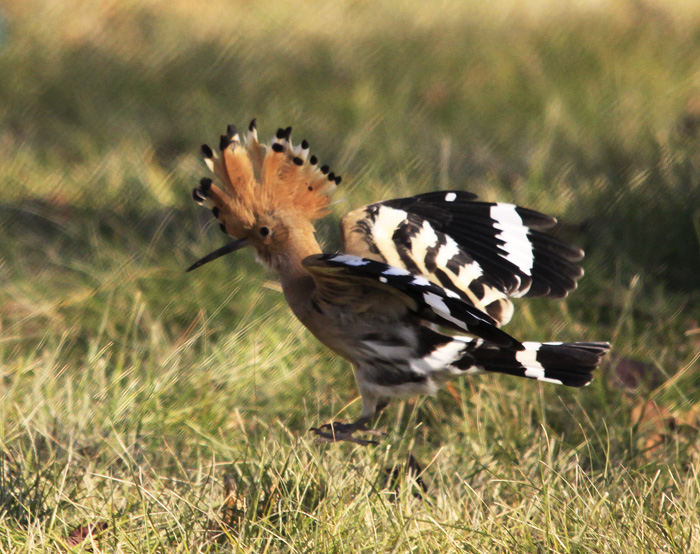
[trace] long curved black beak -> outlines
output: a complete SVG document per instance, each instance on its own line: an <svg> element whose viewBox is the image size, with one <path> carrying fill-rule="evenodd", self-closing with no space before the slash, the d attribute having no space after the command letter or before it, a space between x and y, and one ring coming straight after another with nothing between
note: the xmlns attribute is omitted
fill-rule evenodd
<svg viewBox="0 0 700 554"><path fill-rule="evenodd" d="M231 253L244 247L249 244L248 239L240 239L231 242L203 257L190 266L185 272L188 272L198 268L205 264L225 255Z"/></svg>

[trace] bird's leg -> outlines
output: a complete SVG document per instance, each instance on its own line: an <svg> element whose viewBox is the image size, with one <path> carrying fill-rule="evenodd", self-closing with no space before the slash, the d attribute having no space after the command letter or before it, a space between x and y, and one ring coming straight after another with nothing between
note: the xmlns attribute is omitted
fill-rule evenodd
<svg viewBox="0 0 700 554"><path fill-rule="evenodd" d="M380 431L369 429L366 425L372 417L362 417L352 423L335 422L324 424L317 428L311 428L310 430L320 437L318 442L336 442L345 441L354 443L365 446L372 444L378 444L378 442L373 440L360 439L353 436L353 434L359 431L377 435L382 435Z"/></svg>
<svg viewBox="0 0 700 554"><path fill-rule="evenodd" d="M324 424L317 428L311 428L310 430L320 437L318 442L337 442L344 441L351 442L365 446L372 444L379 444L378 441L372 440L360 439L353 436L356 432L367 433L376 436L385 436L384 432L366 427L367 423L377 414L388 405L388 400L384 400L375 404L367 402L363 411L363 415L356 421L351 423L335 422L331 424ZM371 411L368 409L371 405Z"/></svg>

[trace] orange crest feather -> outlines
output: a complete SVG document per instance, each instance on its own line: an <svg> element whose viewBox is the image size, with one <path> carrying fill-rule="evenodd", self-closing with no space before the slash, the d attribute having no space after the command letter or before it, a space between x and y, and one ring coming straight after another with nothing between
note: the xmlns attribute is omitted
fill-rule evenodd
<svg viewBox="0 0 700 554"><path fill-rule="evenodd" d="M279 129L269 146L260 145L254 119L250 125L244 143L234 126L229 125L226 135L221 136L219 157L208 145L202 145L202 153L207 165L221 184L221 189L205 178L201 183L207 190L206 198L194 198L212 208L216 216L225 226L225 231L233 236L241 236L263 215L282 211L291 212L294 217L311 221L319 218L327 213L330 202L329 196L341 181L341 177L328 172L327 166L319 167L317 158L309 155L309 144L305 141L295 147L290 140L291 128Z"/></svg>

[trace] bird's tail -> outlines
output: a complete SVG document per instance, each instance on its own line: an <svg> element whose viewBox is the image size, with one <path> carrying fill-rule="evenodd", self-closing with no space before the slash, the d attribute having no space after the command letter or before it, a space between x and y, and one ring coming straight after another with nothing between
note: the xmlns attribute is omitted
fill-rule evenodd
<svg viewBox="0 0 700 554"><path fill-rule="evenodd" d="M482 371L508 374L558 384L575 387L580 387L590 384L594 371L610 348L610 344L606 342L579 342L571 343L549 342L523 342L524 350L515 350L496 346L483 341L466 337L457 338L466 342L462 357L451 365L473 373Z"/></svg>
<svg viewBox="0 0 700 554"><path fill-rule="evenodd" d="M499 345L481 339L464 336L449 336L422 326L419 337L419 355L408 363L415 373L422 375L430 374L438 380L446 381L457 376L489 372L506 374L575 387L581 387L590 383L594 372L600 364L603 357L610 349L609 342L522 342L522 348Z"/></svg>

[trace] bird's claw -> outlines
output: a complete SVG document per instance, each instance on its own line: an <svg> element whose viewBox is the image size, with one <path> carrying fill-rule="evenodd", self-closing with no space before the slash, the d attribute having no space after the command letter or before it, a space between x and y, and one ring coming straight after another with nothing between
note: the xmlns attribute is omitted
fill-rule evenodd
<svg viewBox="0 0 700 554"><path fill-rule="evenodd" d="M364 446L380 444L378 441L362 439L354 437L353 434L358 431L369 433L378 437L384 434L380 431L367 428L365 424L336 422L330 424L324 424L317 428L311 428L310 431L314 432L319 438L316 442L338 442L343 441L352 442Z"/></svg>

